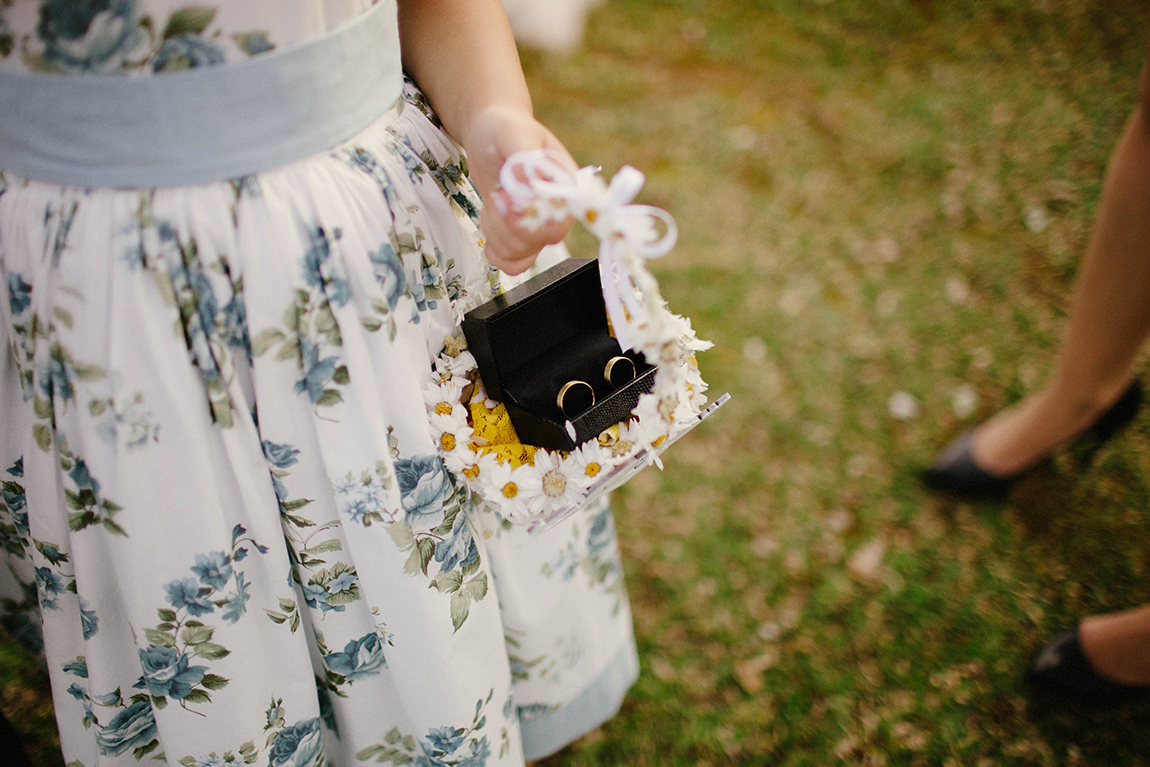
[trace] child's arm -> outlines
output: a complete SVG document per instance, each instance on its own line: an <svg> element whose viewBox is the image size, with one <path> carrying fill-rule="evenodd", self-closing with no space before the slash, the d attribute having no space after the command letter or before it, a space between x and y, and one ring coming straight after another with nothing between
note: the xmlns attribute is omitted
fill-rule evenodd
<svg viewBox="0 0 1150 767"><path fill-rule="evenodd" d="M405 70L420 86L447 130L467 151L470 175L486 204L481 215L488 260L511 275L529 268L542 246L561 241L571 227L571 221L553 224L533 232L518 226L514 214L500 215L499 208L506 210L507 198L498 187L498 173L506 157L520 150L546 148L556 150L569 159L569 154L556 137L533 117L532 105L509 26L499 0L398 0L402 59Z"/></svg>

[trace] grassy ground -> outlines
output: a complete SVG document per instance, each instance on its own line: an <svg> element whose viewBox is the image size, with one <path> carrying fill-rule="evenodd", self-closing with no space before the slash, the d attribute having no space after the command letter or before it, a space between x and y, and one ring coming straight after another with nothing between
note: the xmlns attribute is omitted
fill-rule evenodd
<svg viewBox="0 0 1150 767"><path fill-rule="evenodd" d="M616 505L644 671L618 718L544 763L547 767L605 765L1150 765L1150 705L1100 714L1033 697L1020 679L1025 666L1044 639L1085 614L1150 602L1150 414L1092 457L1071 449L1021 484L1006 504L966 505L932 497L920 488L915 474L949 438L1040 384L1052 363L1109 153L1137 96L1137 78L1150 25L1150 2L842 0L612 0L592 17L586 48L570 57L525 56L538 111L584 164L635 165L649 174L642 201L668 208L683 230L678 248L655 266L666 297L717 345L700 360L714 392L735 395L728 407L668 453L666 472L646 471L620 492ZM37 765L55 765L45 681L12 648L0 647L0 707L43 746Z"/></svg>

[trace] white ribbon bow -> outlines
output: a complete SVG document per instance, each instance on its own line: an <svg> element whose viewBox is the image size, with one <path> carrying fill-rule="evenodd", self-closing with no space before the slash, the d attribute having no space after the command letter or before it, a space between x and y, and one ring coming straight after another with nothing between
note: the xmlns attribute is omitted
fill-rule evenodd
<svg viewBox="0 0 1150 767"><path fill-rule="evenodd" d="M599 265L605 305L617 339L624 350L651 348L665 336L662 319L665 307L655 280L645 266L645 260L663 256L672 249L677 238L677 228L673 218L666 211L652 206L631 204L645 182L644 174L630 165L622 167L607 185L598 174L601 169L589 166L572 173L549 150L533 150L517 153L508 158L500 172L500 184L521 216L520 224L532 230L570 216L579 220L599 241ZM658 222L663 224L663 234L659 234Z"/></svg>

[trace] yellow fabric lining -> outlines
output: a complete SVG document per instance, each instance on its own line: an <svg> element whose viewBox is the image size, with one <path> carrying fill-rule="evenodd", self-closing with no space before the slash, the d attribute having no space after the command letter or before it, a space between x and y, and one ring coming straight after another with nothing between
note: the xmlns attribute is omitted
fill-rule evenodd
<svg viewBox="0 0 1150 767"><path fill-rule="evenodd" d="M477 396L469 403L474 432L477 437L473 446L478 452L494 455L500 463L509 461L512 467L517 468L523 465L533 465L536 447L520 443L505 406L501 402L494 408L488 408L483 397Z"/></svg>

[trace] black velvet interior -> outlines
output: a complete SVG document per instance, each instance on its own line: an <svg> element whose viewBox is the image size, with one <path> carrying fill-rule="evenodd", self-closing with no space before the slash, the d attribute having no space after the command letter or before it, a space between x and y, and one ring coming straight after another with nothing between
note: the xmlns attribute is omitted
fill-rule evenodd
<svg viewBox="0 0 1150 767"><path fill-rule="evenodd" d="M466 314L462 326L489 397L504 402L522 443L570 451L612 425L629 417L641 394L653 389L655 370L639 353L626 353L636 366L636 378L616 388L603 379L607 361L622 354L617 341L610 335L596 259L568 259ZM563 414L556 401L559 390L571 380L581 380L594 387L596 403L581 413Z"/></svg>
<svg viewBox="0 0 1150 767"><path fill-rule="evenodd" d="M566 420L555 402L559 391L568 381L582 380L594 388L596 403L603 403L616 388L607 383L604 377L605 366L611 358L622 354L617 341L607 333L605 327L593 332L585 332L570 338L562 345L550 348L523 364L518 369L503 377L503 389L505 397L527 410L558 420ZM636 363L637 377L651 367L644 362L642 356L631 353L626 355Z"/></svg>

